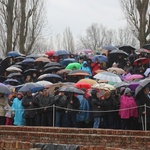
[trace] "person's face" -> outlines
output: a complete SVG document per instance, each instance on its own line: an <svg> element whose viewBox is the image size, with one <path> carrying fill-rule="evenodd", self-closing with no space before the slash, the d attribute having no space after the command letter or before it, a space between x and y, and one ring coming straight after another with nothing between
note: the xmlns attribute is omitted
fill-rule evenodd
<svg viewBox="0 0 150 150"><path fill-rule="evenodd" d="M46 90L44 90L43 93L44 96L48 96L48 91Z"/></svg>
<svg viewBox="0 0 150 150"><path fill-rule="evenodd" d="M150 91L150 88L146 87L144 91L145 94L148 95Z"/></svg>

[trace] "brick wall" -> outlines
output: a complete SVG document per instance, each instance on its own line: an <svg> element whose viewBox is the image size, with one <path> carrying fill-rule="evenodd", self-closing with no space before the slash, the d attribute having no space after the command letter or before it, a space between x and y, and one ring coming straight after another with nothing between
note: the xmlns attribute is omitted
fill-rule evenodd
<svg viewBox="0 0 150 150"><path fill-rule="evenodd" d="M131 150L133 149L146 150L150 149L150 132L148 131L132 131L114 130L92 129L65 128L39 127L30 127L24 126L26 127L6 126L0 126L0 150L20 150L31 149L35 143L46 143L67 144L73 144L80 145L79 150L116 150L127 149Z"/></svg>

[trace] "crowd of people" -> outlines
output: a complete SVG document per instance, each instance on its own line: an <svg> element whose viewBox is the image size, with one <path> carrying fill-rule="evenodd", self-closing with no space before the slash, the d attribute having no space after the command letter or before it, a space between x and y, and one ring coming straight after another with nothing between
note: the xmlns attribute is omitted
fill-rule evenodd
<svg viewBox="0 0 150 150"><path fill-rule="evenodd" d="M57 72L68 67L62 65L63 60L67 59L62 56L57 56L57 60L53 55L49 56L50 63L54 64L54 62L59 63L60 67L51 65L54 68L44 73L44 66L47 64L42 62L35 64L34 61L24 65L22 62L26 57L19 56L19 57L10 56L6 59L2 60L0 68L2 77L7 79L10 74L6 69L11 66L20 68L22 70L19 76L15 75L8 79L13 79L11 83L2 82L11 89L11 93L0 93L0 125L31 126L45 126L66 127L89 128L99 128L131 130L142 130L144 126L146 116L147 129L150 130L150 82L145 86L135 95L135 89L133 90L126 85L120 86L112 90L107 89L103 90L96 88L89 88L81 87L80 90L85 94L72 93L61 91L59 87L55 88L53 94L48 86L33 93L31 89L25 92L18 91L20 87L27 83L36 83L39 79L38 77L45 73L57 74ZM107 61L100 61L97 59L94 60L87 55L79 54L78 55L68 54L67 57L74 60L81 65L80 68L72 67L72 70L81 70L86 71L88 75L83 75L69 76L67 71L60 75L61 76L61 82L66 83L70 86L73 86L82 79L92 79L99 85L98 81L93 78L99 70L108 71L109 67L120 68L124 71L118 74L115 68L112 72L118 75L123 82L126 82L126 78L134 74L142 75L141 83L144 78L150 81L150 61L143 62L140 58L144 58L145 60L150 59L150 53L141 53L137 54L132 51L125 58L124 55L118 54L114 56L103 54L102 55L107 58ZM60 81L52 78L50 81L54 84ZM36 70L35 72L25 73L31 69ZM145 110L144 103L148 106ZM108 83L108 81L99 81L102 82ZM134 62L139 59L138 61Z"/></svg>

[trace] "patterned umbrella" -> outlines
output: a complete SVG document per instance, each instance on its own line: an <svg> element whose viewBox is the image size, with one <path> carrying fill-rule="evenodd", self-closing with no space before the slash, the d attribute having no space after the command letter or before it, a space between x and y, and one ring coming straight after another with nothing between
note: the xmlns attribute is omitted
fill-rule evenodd
<svg viewBox="0 0 150 150"><path fill-rule="evenodd" d="M96 74L93 78L101 80L111 81L112 82L122 82L119 76L110 72L104 72Z"/></svg>

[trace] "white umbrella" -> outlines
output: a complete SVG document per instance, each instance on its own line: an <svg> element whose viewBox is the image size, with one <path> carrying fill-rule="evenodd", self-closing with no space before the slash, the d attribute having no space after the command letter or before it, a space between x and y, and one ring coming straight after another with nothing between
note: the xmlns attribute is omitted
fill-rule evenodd
<svg viewBox="0 0 150 150"><path fill-rule="evenodd" d="M53 84L54 83L52 83L48 81L43 80L41 81L36 82L36 83L41 85L45 87L48 87Z"/></svg>
<svg viewBox="0 0 150 150"><path fill-rule="evenodd" d="M109 81L107 82L122 82L121 78L117 75L110 72L102 72L97 74L93 77L96 79Z"/></svg>
<svg viewBox="0 0 150 150"><path fill-rule="evenodd" d="M9 67L5 70L9 72L15 72L13 71L17 72L21 72L23 71L19 68L12 66Z"/></svg>

